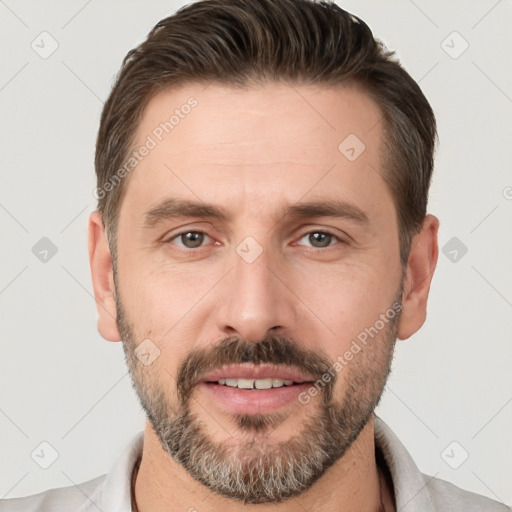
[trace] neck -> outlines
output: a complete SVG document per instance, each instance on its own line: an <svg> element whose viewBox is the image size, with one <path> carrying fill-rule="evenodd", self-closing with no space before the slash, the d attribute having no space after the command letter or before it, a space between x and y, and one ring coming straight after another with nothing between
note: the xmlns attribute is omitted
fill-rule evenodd
<svg viewBox="0 0 512 512"><path fill-rule="evenodd" d="M372 417L346 454L329 469L310 489L298 496L272 505L274 512L294 512L298 509L313 510L320 512L346 512L356 510L363 510L371 512L387 512L393 509L391 491L385 477L379 474L375 456L374 433L374 422ZM268 503L258 504L245 504L215 494L190 476L183 467L165 452L151 426L146 422L143 454L136 477L135 488L135 498L138 512L160 511L172 509L206 512L237 512L241 511L258 512L268 509Z"/></svg>

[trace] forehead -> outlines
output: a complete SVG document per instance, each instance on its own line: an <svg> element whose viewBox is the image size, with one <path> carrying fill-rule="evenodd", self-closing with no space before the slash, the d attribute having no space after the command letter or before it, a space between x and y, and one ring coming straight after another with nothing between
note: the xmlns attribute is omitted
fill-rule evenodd
<svg viewBox="0 0 512 512"><path fill-rule="evenodd" d="M293 157L300 151L300 147L293 147L293 142L308 139L310 143L320 145L325 152L338 153L338 143L348 135L356 135L370 146L374 146L380 135L381 111L373 99L353 85L348 85L329 88L309 85L294 85L282 82L263 84L246 88L235 88L213 83L207 85L191 84L179 88L161 91L149 101L137 130L136 139L138 144L143 143L146 136L151 135L159 145L175 139L174 152L180 152L179 143L183 138L198 145L201 149L220 154L225 153L223 145L231 143L230 152L250 156L250 146L257 151L259 142L264 142L272 147L280 147L283 153L288 149ZM200 157L202 153L193 154L187 153L191 157ZM264 159L265 155L258 154L258 161ZM241 148L238 142L245 142ZM189 148L182 148L184 153Z"/></svg>
<svg viewBox="0 0 512 512"><path fill-rule="evenodd" d="M169 195L234 206L252 201L255 214L257 208L266 209L279 201L294 203L306 195L311 199L321 199L326 195L346 196L355 202L365 203L371 209L376 198L389 202L390 196L382 177L380 152L382 132L380 107L368 96L353 86L322 87L274 83L242 89L236 89L213 83L208 85L194 84L162 91L149 101L136 133L134 149L149 147L131 174L122 208L140 214L153 204Z"/></svg>

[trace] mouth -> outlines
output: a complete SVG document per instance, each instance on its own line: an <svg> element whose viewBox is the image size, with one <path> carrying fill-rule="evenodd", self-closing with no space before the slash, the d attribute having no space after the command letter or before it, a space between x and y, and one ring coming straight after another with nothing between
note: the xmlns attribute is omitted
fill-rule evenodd
<svg viewBox="0 0 512 512"><path fill-rule="evenodd" d="M290 368L267 365L237 365L216 370L205 376L201 383L201 387L208 396L210 403L217 405L222 412L233 414L263 414L277 411L298 401L299 394L305 391L313 384L314 380L311 376Z"/></svg>
<svg viewBox="0 0 512 512"><path fill-rule="evenodd" d="M216 382L209 382L215 384L224 385L230 387L235 387L241 389L252 389L259 390L264 389L279 388L285 386L291 386L295 384L292 380L275 378L257 379L235 378L229 378L225 379L220 379Z"/></svg>

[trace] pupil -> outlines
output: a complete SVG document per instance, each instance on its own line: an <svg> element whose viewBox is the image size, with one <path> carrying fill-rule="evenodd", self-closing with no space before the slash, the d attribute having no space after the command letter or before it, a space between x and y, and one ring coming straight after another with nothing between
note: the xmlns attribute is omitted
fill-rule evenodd
<svg viewBox="0 0 512 512"><path fill-rule="evenodd" d="M310 242L311 242L313 246L320 247L325 247L329 245L330 241L331 235L324 233L317 233L319 232L310 234Z"/></svg>
<svg viewBox="0 0 512 512"><path fill-rule="evenodd" d="M190 232L185 234L185 238L183 241L185 246L191 248L197 247L201 245L203 240L204 236L202 233L194 232Z"/></svg>

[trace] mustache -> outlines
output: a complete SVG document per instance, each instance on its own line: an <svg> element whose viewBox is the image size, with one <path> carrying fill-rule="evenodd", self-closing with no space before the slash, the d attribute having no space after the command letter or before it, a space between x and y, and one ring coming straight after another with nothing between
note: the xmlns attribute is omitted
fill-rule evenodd
<svg viewBox="0 0 512 512"><path fill-rule="evenodd" d="M298 370L311 374L315 380L321 380L323 375L332 367L333 363L324 352L307 349L295 341L284 336L271 334L258 342L249 342L239 337L231 337L223 339L218 345L193 350L185 359L179 368L176 380L178 396L182 405L186 404L195 388L207 373L226 365L249 363L256 365L264 363L292 367ZM326 399L330 399L337 375L335 375L325 386Z"/></svg>

